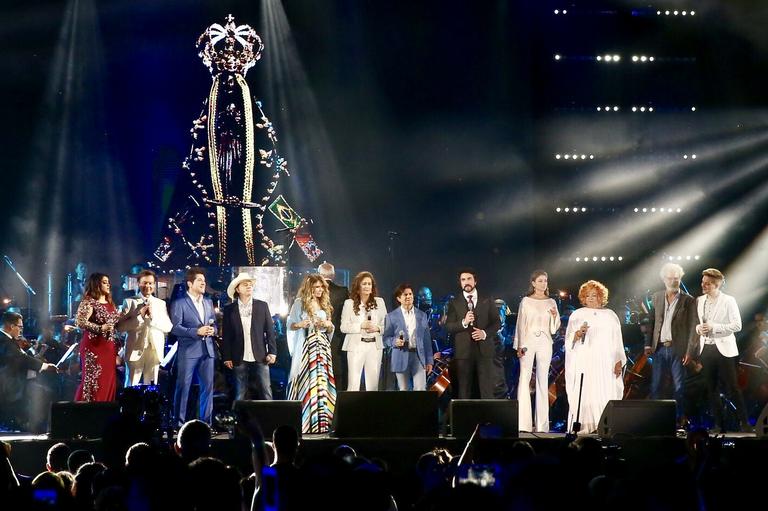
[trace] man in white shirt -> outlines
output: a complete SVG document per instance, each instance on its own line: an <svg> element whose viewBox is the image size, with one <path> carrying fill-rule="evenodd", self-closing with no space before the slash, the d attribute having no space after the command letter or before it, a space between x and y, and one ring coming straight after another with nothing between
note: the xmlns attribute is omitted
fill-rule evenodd
<svg viewBox="0 0 768 511"><path fill-rule="evenodd" d="M127 368L125 387L139 385L143 379L143 384L158 383L159 365L164 356L165 336L173 326L167 312L166 303L162 300L153 296L156 286L156 274L150 270L143 270L138 275L139 295L125 299L122 306L123 316L116 326L118 331L127 332L127 337L124 356Z"/></svg>

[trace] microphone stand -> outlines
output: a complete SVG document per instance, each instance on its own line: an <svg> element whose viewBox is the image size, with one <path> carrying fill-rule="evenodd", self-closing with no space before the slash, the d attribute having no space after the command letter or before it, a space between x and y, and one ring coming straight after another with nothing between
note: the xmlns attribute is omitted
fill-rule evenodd
<svg viewBox="0 0 768 511"><path fill-rule="evenodd" d="M571 434L574 439L578 433L581 429L580 416L580 410L582 394L583 386L584 373L581 373L580 377L579 392L577 408L576 419L572 425L572 429Z"/></svg>
<svg viewBox="0 0 768 511"><path fill-rule="evenodd" d="M28 295L28 314L32 315L31 314L32 306L32 296L37 294L36 293L33 288L28 284L24 278L16 269L11 259L7 255L3 255L4 259L6 263L9 267L14 273L20 281L22 285L25 289Z"/></svg>

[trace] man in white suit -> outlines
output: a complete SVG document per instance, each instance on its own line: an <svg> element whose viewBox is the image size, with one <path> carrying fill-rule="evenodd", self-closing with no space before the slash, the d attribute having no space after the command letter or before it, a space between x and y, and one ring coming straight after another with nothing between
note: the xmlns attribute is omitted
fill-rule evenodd
<svg viewBox="0 0 768 511"><path fill-rule="evenodd" d="M697 299L697 310L699 321L695 331L700 335L700 357L710 402L710 410L714 419L714 430L718 433L723 430L723 406L718 389L718 383L722 383L726 394L732 401L741 424L742 431L755 431L749 422L743 397L737 383L737 365L738 349L734 333L741 331L742 325L739 309L734 298L720 291L724 281L723 273L714 268L708 268L702 272L702 290L704 294Z"/></svg>
<svg viewBox="0 0 768 511"><path fill-rule="evenodd" d="M126 386L138 385L142 380L146 384L158 382L159 365L164 356L165 336L172 329L172 323L168 315L165 302L153 295L156 285L156 275L151 270L144 270L138 274L139 295L124 300L122 307L124 316L117 325L117 330L127 332L127 338L125 347L126 375Z"/></svg>

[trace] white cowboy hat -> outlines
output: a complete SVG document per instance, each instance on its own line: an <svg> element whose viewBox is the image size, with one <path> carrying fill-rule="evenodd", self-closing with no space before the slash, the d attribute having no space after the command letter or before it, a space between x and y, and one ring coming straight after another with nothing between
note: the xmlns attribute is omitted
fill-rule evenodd
<svg viewBox="0 0 768 511"><path fill-rule="evenodd" d="M245 281L250 281L254 282L256 279L248 273L242 272L237 275L237 277L229 283L227 290L227 293L231 300L235 301L235 290L239 284Z"/></svg>

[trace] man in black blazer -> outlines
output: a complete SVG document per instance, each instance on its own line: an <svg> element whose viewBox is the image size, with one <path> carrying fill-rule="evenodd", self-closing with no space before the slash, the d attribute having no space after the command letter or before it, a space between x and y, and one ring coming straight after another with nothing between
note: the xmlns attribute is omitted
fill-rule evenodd
<svg viewBox="0 0 768 511"><path fill-rule="evenodd" d="M23 328L23 318L20 314L13 312L5 312L2 317L2 327L0 331L0 422L12 426L21 426L24 421L28 404L24 402L24 392L26 387L28 371L39 373L45 371L57 372L56 365L43 362L23 352L14 339L21 336Z"/></svg>
<svg viewBox="0 0 768 511"><path fill-rule="evenodd" d="M696 299L680 289L681 280L684 273L682 267L673 263L667 263L661 269L660 276L665 285L665 290L655 293L652 298L654 310L653 335L646 340L645 353L654 357L651 385L651 399L660 399L664 374L669 373L673 380L678 421L682 422L684 415L684 384L686 375L685 367L691 359L698 357L699 349L699 337L695 329L698 322Z"/></svg>
<svg viewBox="0 0 768 511"><path fill-rule="evenodd" d="M454 335L454 359L457 367L459 382L459 399L470 399L476 374L482 399L494 399L494 388L497 380L494 359L496 351L497 333L500 327L500 318L494 303L490 298L479 298L476 287L477 279L475 270L467 268L459 271L459 280L462 291L448 306L446 330Z"/></svg>
<svg viewBox="0 0 768 511"><path fill-rule="evenodd" d="M221 352L225 366L235 372L235 394L237 400L250 399L249 388L256 399L272 400L269 370L269 366L275 362L277 350L274 325L267 303L253 298L253 278L246 273L241 273L229 284L227 292L233 302L224 307L223 312Z"/></svg>
<svg viewBox="0 0 768 511"><path fill-rule="evenodd" d="M335 284L333 280L335 277L335 268L331 263L325 262L318 266L318 272L325 280L329 287L329 296L332 309L331 321L334 326L334 332L331 341L331 345L332 365L337 389L347 389L347 361L346 354L341 350L344 339L344 334L342 334L340 328L342 311L345 300L349 298L349 292L346 287Z"/></svg>

